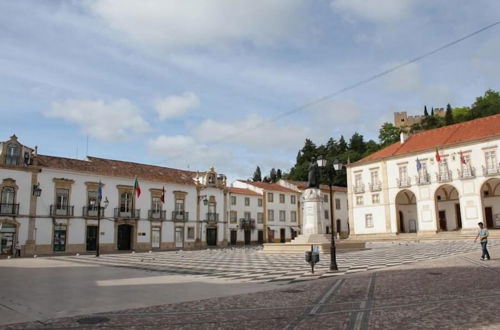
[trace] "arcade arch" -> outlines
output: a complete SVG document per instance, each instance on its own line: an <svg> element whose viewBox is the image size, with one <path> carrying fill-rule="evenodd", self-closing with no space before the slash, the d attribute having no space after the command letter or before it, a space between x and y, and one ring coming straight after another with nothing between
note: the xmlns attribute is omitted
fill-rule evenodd
<svg viewBox="0 0 500 330"><path fill-rule="evenodd" d="M411 191L406 189L399 192L396 197L397 226L397 233L416 233L418 230L418 216L417 209L416 198L415 194Z"/></svg>
<svg viewBox="0 0 500 330"><path fill-rule="evenodd" d="M483 221L487 228L496 228L500 227L500 178L491 178L483 183L481 190L481 196L483 217Z"/></svg>
<svg viewBox="0 0 500 330"><path fill-rule="evenodd" d="M436 208L438 223L438 231L447 231L460 230L462 227L462 221L459 197L458 191L453 185L446 184L439 187L436 191L435 196Z"/></svg>

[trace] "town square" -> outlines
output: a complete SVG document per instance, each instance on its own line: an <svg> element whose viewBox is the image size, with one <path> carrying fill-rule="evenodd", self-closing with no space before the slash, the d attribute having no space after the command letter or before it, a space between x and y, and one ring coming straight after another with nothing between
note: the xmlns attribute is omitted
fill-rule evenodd
<svg viewBox="0 0 500 330"><path fill-rule="evenodd" d="M300 0L106 0L0 1L0 221L0 329L404 329L500 329L500 151L499 4L493 1L331 0L312 2Z"/></svg>

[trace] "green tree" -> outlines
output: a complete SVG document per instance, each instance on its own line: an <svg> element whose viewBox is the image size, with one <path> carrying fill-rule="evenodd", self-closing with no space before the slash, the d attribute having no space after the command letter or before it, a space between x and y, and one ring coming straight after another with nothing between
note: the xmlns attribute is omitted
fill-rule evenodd
<svg viewBox="0 0 500 330"><path fill-rule="evenodd" d="M366 150L366 145L364 141L363 136L356 132L352 136L350 140L349 147L350 150L356 152L360 154L364 154Z"/></svg>
<svg viewBox="0 0 500 330"><path fill-rule="evenodd" d="M341 154L346 152L348 148L348 147L343 135L341 135L341 136L338 143L338 152L341 153Z"/></svg>
<svg viewBox="0 0 500 330"><path fill-rule="evenodd" d="M282 177L283 176L282 174L282 170L280 169L278 169L276 173L277 179L278 182Z"/></svg>
<svg viewBox="0 0 500 330"><path fill-rule="evenodd" d="M455 123L466 122L464 121L470 120L470 111L469 107L458 107L452 109L453 119Z"/></svg>
<svg viewBox="0 0 500 330"><path fill-rule="evenodd" d="M262 181L261 170L259 166L257 166L256 170L254 172L253 176L252 181L256 182L260 182Z"/></svg>
<svg viewBox="0 0 500 330"><path fill-rule="evenodd" d="M427 110L427 108L428 107L424 106L424 116L427 117L429 116L429 114Z"/></svg>
<svg viewBox="0 0 500 330"><path fill-rule="evenodd" d="M397 127L391 123L387 122L385 122L382 126L379 131L379 140L382 147L384 147L399 141L400 137L401 129Z"/></svg>
<svg viewBox="0 0 500 330"><path fill-rule="evenodd" d="M483 96L478 97L472 105L470 110L471 118L473 119L487 116L500 113L500 95L498 92L488 89Z"/></svg>
<svg viewBox="0 0 500 330"><path fill-rule="evenodd" d="M368 140L370 141L366 142L366 150L363 156L364 157L365 157L379 150L380 149L380 145L373 140Z"/></svg>
<svg viewBox="0 0 500 330"><path fill-rule="evenodd" d="M271 182L275 183L277 180L277 173L275 169L276 168L272 168L270 172L269 178Z"/></svg>
<svg viewBox="0 0 500 330"><path fill-rule="evenodd" d="M449 125L453 124L453 117L451 105L448 103L446 108L444 120L446 125Z"/></svg>

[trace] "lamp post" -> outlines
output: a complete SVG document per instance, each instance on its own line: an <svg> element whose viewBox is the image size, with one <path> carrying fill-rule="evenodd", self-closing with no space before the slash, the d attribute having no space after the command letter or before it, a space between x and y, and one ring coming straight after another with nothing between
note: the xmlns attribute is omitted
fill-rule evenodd
<svg viewBox="0 0 500 330"><path fill-rule="evenodd" d="M337 171L342 168L342 163L337 159L334 160L332 164L329 164L327 160L320 157L317 161L318 167L326 168L327 172L329 190L330 208L331 208L330 213L331 242L330 253L331 260L330 261L330 270L338 271L336 256L335 235L334 224L334 219L333 212L334 214L333 195L332 187L333 183L333 179Z"/></svg>
<svg viewBox="0 0 500 330"><path fill-rule="evenodd" d="M100 255L100 230L101 210L101 201L98 197L97 202L97 221L98 223L97 227L96 246L96 257L99 257ZM107 197L106 197L103 203L104 204L102 208L103 210L106 209L109 204Z"/></svg>

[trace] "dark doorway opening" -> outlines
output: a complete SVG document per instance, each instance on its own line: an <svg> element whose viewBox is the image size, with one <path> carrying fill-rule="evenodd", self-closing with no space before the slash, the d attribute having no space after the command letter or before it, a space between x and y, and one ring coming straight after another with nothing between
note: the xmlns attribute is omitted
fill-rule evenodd
<svg viewBox="0 0 500 330"><path fill-rule="evenodd" d="M337 233L339 233L340 235L341 231L341 221L342 220L338 219L336 221L336 229Z"/></svg>
<svg viewBox="0 0 500 330"><path fill-rule="evenodd" d="M457 223L457 230L458 230L462 228L462 221L461 217L460 204L455 204L456 217Z"/></svg>
<svg viewBox="0 0 500 330"><path fill-rule="evenodd" d="M206 231L206 235L207 245L210 246L216 246L217 244L217 228L207 228Z"/></svg>
<svg viewBox="0 0 500 330"><path fill-rule="evenodd" d="M404 225L404 216L402 211L399 211L399 231L400 233L404 233L405 232Z"/></svg>
<svg viewBox="0 0 500 330"><path fill-rule="evenodd" d="M251 243L251 230L245 230L244 233L244 239L245 245L250 245Z"/></svg>
<svg viewBox="0 0 500 330"><path fill-rule="evenodd" d="M492 207L485 207L485 214L486 228L492 228L494 227L493 222L493 214Z"/></svg>
<svg viewBox="0 0 500 330"><path fill-rule="evenodd" d="M258 233L258 242L259 244L263 244L264 242L264 234L262 230L259 230Z"/></svg>
<svg viewBox="0 0 500 330"><path fill-rule="evenodd" d="M236 245L237 243L237 231L235 230L231 230L230 235L230 244L232 245Z"/></svg>
<svg viewBox="0 0 500 330"><path fill-rule="evenodd" d="M280 231L280 241L281 243L285 243L286 241L286 232L284 228L281 228Z"/></svg>
<svg viewBox="0 0 500 330"><path fill-rule="evenodd" d="M133 226L124 224L118 226L117 249L120 250L130 250L131 248L132 228L132 227Z"/></svg>
<svg viewBox="0 0 500 330"><path fill-rule="evenodd" d="M439 222L439 226L441 231L447 231L447 225L446 216L446 212L444 211L440 211L438 212Z"/></svg>
<svg viewBox="0 0 500 330"><path fill-rule="evenodd" d="M87 226L86 241L86 250L89 251L96 251L97 235L97 226Z"/></svg>

